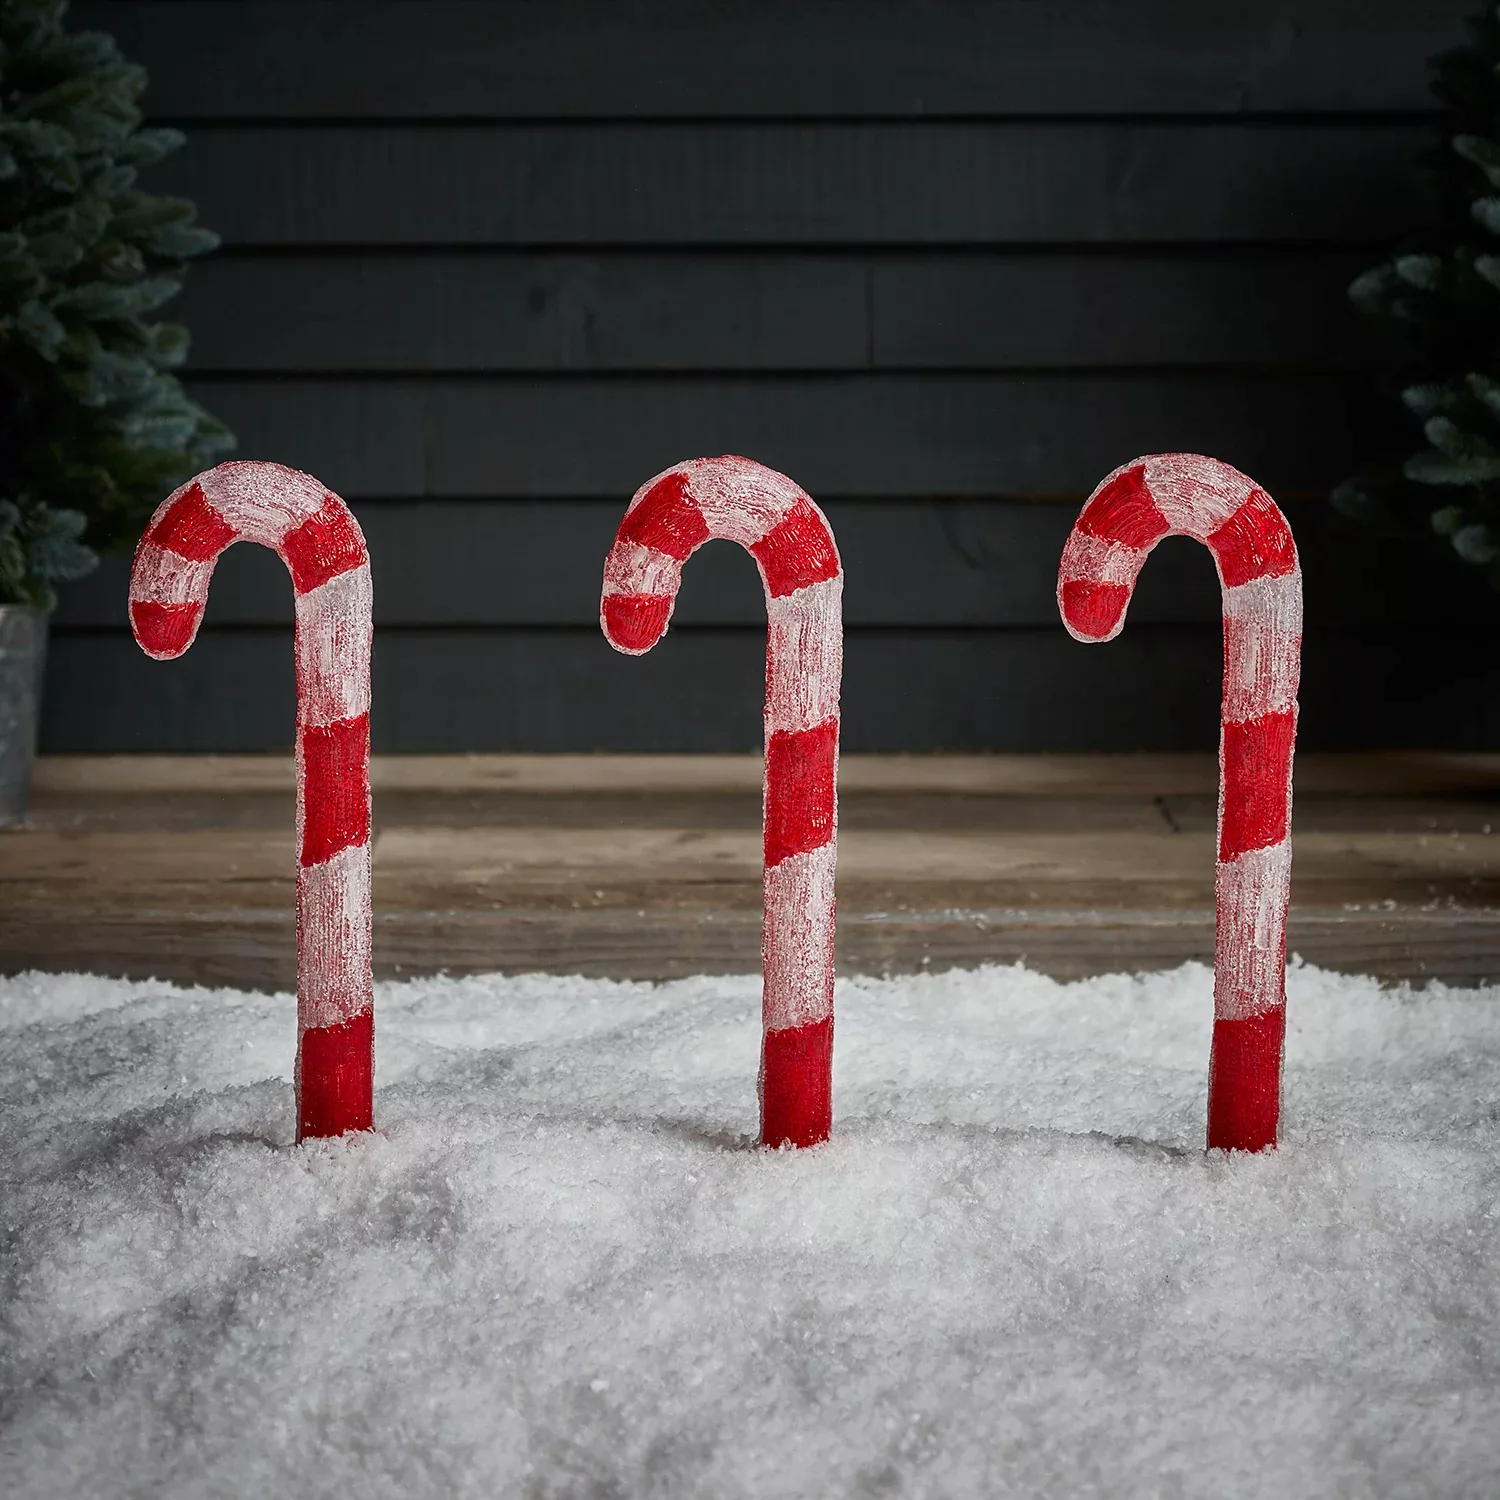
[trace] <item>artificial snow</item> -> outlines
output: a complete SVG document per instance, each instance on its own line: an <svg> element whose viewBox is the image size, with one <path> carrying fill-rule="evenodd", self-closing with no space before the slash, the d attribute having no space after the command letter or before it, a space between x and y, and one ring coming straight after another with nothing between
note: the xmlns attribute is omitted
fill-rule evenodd
<svg viewBox="0 0 1500 1500"><path fill-rule="evenodd" d="M550 977L438 979L377 987L377 1134L292 1146L293 1000L73 976L0 980L1 1493L28 1496L686 1496L1474 1496L1500 1495L1500 990L1396 989L1298 966L1291 970L1283 1148L1259 1157L1202 1153L1212 975L1193 965L1168 974L1059 984L1019 968L839 984L833 1142L805 1153L754 1150L759 981L703 978L657 986Z"/></svg>

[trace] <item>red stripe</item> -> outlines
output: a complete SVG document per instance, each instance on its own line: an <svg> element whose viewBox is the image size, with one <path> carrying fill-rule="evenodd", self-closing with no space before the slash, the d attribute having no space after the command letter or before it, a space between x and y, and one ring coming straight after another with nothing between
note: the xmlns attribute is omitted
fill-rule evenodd
<svg viewBox="0 0 1500 1500"><path fill-rule="evenodd" d="M804 731L772 733L766 745L764 863L770 869L789 856L823 847L833 836L836 801L835 784L835 760L838 737L838 720L832 720Z"/></svg>
<svg viewBox="0 0 1500 1500"><path fill-rule="evenodd" d="M330 493L317 512L300 525L286 533L279 549L291 573L295 591L303 595L333 578L353 570L368 561L365 543L356 522L342 500Z"/></svg>
<svg viewBox="0 0 1500 1500"><path fill-rule="evenodd" d="M340 1025L305 1030L300 1038L297 1061L298 1140L336 1136L371 1129L373 1122L373 1011L366 1009Z"/></svg>
<svg viewBox="0 0 1500 1500"><path fill-rule="evenodd" d="M1131 587L1125 584L1084 580L1067 580L1061 585L1060 598L1064 618L1074 630L1093 639L1105 639L1117 628L1131 597Z"/></svg>
<svg viewBox="0 0 1500 1500"><path fill-rule="evenodd" d="M1076 531L1144 549L1168 533L1170 525L1157 507L1146 484L1143 464L1127 470L1105 486L1089 500L1074 527Z"/></svg>
<svg viewBox="0 0 1500 1500"><path fill-rule="evenodd" d="M657 482L625 516L618 530L616 539L661 551L679 561L685 561L696 548L709 538L709 530L704 517L689 493L687 475L673 471Z"/></svg>
<svg viewBox="0 0 1500 1500"><path fill-rule="evenodd" d="M674 600L669 596L646 594L607 595L603 602L603 614L606 633L611 642L630 651L644 651L654 645L666 631Z"/></svg>
<svg viewBox="0 0 1500 1500"><path fill-rule="evenodd" d="M1243 1019L1215 1019L1210 1067L1207 1145L1209 1149L1257 1151L1276 1146L1279 1126L1281 1073L1285 1027L1285 1006L1280 1004L1267 1012Z"/></svg>
<svg viewBox="0 0 1500 1500"><path fill-rule="evenodd" d="M827 1140L831 1131L831 1077L833 1017L806 1025L770 1031L764 1034L761 1077L762 1145L773 1148L785 1145L808 1147Z"/></svg>
<svg viewBox="0 0 1500 1500"><path fill-rule="evenodd" d="M304 726L301 730L302 771L305 777L303 834L300 864L305 867L323 863L345 849L366 843L370 830L369 747L369 717L366 713L325 726Z"/></svg>
<svg viewBox="0 0 1500 1500"><path fill-rule="evenodd" d="M808 585L836 577L840 570L839 559L826 523L807 501L799 499L783 519L760 540L749 548L760 564L768 593L773 597L782 597Z"/></svg>
<svg viewBox="0 0 1500 1500"><path fill-rule="evenodd" d="M1289 527L1276 505L1265 492L1257 487L1225 522L1205 539L1217 559L1223 587L1234 587L1257 578L1283 576L1297 567L1296 549Z"/></svg>
<svg viewBox="0 0 1500 1500"><path fill-rule="evenodd" d="M191 642L203 611L203 606L193 602L169 603L131 600L129 607L133 630L137 640L146 651L155 656L170 657L180 655Z"/></svg>
<svg viewBox="0 0 1500 1500"><path fill-rule="evenodd" d="M1223 724L1222 754L1223 806L1219 842L1219 860L1230 860L1247 851L1270 847L1281 842L1287 834L1289 809L1289 782L1296 723L1295 710L1284 710L1241 723Z"/></svg>
<svg viewBox="0 0 1500 1500"><path fill-rule="evenodd" d="M161 517L146 533L143 541L192 561L211 561L237 539L238 533L208 502L201 487L195 481L172 503Z"/></svg>

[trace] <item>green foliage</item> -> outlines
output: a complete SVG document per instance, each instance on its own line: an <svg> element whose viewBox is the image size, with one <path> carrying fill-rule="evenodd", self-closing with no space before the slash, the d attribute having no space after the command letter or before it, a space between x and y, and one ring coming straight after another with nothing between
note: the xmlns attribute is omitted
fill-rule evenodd
<svg viewBox="0 0 1500 1500"><path fill-rule="evenodd" d="M53 584L83 577L97 565L97 554L79 540L87 524L86 517L77 510L52 508L40 503L28 503L24 510L15 501L0 499L0 600L31 604L50 611L57 604Z"/></svg>
<svg viewBox="0 0 1500 1500"><path fill-rule="evenodd" d="M52 584L79 576L93 565L93 551L129 542L163 496L234 443L226 428L187 398L173 373L188 353L187 330L150 316L178 291L186 261L215 247L218 238L196 223L192 203L139 190L135 175L182 144L178 131L142 128L139 100L147 80L106 35L64 30L65 0L0 0L0 599L52 604Z"/></svg>
<svg viewBox="0 0 1500 1500"><path fill-rule="evenodd" d="M1447 109L1445 150L1439 159L1440 217L1429 233L1384 264L1359 276L1349 289L1356 306L1382 320L1392 335L1394 361L1402 376L1401 402L1419 425L1426 445L1406 459L1399 474L1348 480L1333 493L1334 506L1350 516L1397 533L1417 527L1445 539L1461 560L1481 568L1500 586L1500 7L1491 6L1465 23L1465 43L1432 59L1435 93Z"/></svg>

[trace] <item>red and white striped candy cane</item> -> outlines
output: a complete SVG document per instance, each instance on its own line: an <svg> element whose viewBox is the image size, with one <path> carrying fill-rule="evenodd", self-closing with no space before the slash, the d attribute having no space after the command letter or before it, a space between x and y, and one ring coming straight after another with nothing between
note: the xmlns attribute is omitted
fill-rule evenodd
<svg viewBox="0 0 1500 1500"><path fill-rule="evenodd" d="M286 564L295 589L297 712L297 917L298 969L297 1138L322 1137L372 1127L373 1025L369 730L372 588L367 552L361 530L343 500L309 475L269 462L228 462L206 471L174 492L156 511L135 554L129 607L135 636L148 655L161 660L179 656L191 645L203 615L215 561L230 544L243 539L273 548Z"/></svg>
<svg viewBox="0 0 1500 1500"><path fill-rule="evenodd" d="M1291 860L1291 782L1302 630L1302 587L1296 547L1285 517L1264 490L1230 466L1199 455L1173 454L1141 458L1109 474L1089 498L1064 547L1057 596L1066 628L1080 641L1108 641L1120 631L1139 571L1151 550L1166 535L1188 535L1205 543L1214 555L1224 595L1224 658L1216 883L1215 1019L1209 1080L1208 1146L1256 1151L1277 1143L1285 1020L1285 947Z"/></svg>
<svg viewBox="0 0 1500 1500"><path fill-rule="evenodd" d="M765 708L763 927L763 1046L760 1085L763 1144L807 1146L825 1140L830 1132L833 1014L839 702L842 665L842 569L830 526L817 505L789 478L743 457L726 456L682 462L640 487L622 521L604 569L600 624L611 645L627 654L644 654L664 635L675 603L683 563L701 544L716 537L737 542L753 555L764 582L769 622Z"/></svg>

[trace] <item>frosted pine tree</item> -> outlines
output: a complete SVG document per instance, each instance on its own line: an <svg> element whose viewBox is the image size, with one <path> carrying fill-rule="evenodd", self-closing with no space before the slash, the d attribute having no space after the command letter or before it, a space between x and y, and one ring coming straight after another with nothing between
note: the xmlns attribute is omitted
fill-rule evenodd
<svg viewBox="0 0 1500 1500"><path fill-rule="evenodd" d="M217 237L197 224L191 203L140 191L136 174L182 144L177 131L143 128L139 101L147 80L106 35L65 30L66 0L0 0L0 601L53 605L53 584L89 570L95 549L130 541L161 497L233 444L227 429L187 398L173 373L188 351L187 330L151 316L178 291L186 262L217 245Z"/></svg>
<svg viewBox="0 0 1500 1500"><path fill-rule="evenodd" d="M1441 205L1436 227L1404 252L1355 279L1349 294L1361 309L1381 319L1392 334L1404 406L1419 429L1424 445L1404 461L1400 473L1345 481L1333 494L1334 505L1345 514L1398 532L1419 527L1447 538L1460 559L1483 568L1500 587L1500 72L1500 8L1490 7L1466 23L1466 43L1433 59L1434 90L1446 109L1443 149L1436 163Z"/></svg>

